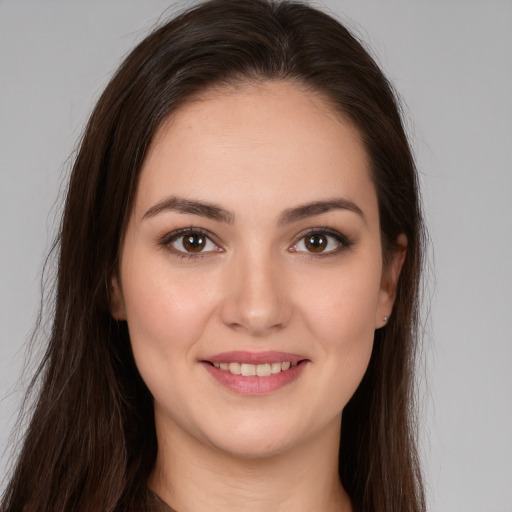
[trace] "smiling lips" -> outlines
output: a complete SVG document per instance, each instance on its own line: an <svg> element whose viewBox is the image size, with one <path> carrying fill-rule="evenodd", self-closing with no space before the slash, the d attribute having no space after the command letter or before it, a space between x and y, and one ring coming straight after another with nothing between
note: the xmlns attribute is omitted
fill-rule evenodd
<svg viewBox="0 0 512 512"><path fill-rule="evenodd" d="M207 371L221 384L233 391L244 394L260 394L275 391L292 382L301 374L308 360L302 356L294 354L279 352L266 352L256 353L239 351L219 354L202 361Z"/></svg>

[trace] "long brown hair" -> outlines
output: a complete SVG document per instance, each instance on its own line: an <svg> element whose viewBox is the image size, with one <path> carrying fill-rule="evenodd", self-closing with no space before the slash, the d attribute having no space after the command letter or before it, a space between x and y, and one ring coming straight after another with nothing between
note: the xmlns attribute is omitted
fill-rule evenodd
<svg viewBox="0 0 512 512"><path fill-rule="evenodd" d="M394 91L375 62L344 26L325 14L299 2L256 0L212 0L193 8L157 29L136 47L120 67L96 105L87 126L72 171L58 243L59 255L54 319L49 343L32 388L39 392L17 463L3 497L2 508L5 512L66 512L144 510L145 484L155 462L157 448L151 396L135 367L126 324L116 322L109 313L109 282L117 268L120 245L131 208L142 163L156 130L172 111L206 88L243 81L290 80L321 94L358 127L369 156L372 178L377 189L384 263L400 233L405 233L409 245L400 279L394 311L386 327L376 331L373 354L363 381L344 411L338 473L358 512L419 512L426 509L416 448L413 376L417 338L419 281L422 262L423 230L414 162L404 131Z"/></svg>

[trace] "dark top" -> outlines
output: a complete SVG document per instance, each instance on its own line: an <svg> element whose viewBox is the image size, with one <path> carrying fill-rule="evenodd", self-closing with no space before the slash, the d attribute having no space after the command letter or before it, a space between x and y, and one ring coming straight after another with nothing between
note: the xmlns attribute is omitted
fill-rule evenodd
<svg viewBox="0 0 512 512"><path fill-rule="evenodd" d="M149 512L177 512L168 505L156 494L150 490L148 493L149 497L148 501L149 505Z"/></svg>

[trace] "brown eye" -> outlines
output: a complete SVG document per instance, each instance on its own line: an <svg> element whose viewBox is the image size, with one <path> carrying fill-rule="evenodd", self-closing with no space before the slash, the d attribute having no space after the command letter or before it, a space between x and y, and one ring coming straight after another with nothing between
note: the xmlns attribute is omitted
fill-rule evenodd
<svg viewBox="0 0 512 512"><path fill-rule="evenodd" d="M202 251L206 245L207 238L203 235L198 233L192 233L182 236L182 242L183 248L188 252L196 253Z"/></svg>
<svg viewBox="0 0 512 512"><path fill-rule="evenodd" d="M307 250L311 252L322 252L326 249L328 242L327 237L323 234L313 234L305 237L304 243Z"/></svg>
<svg viewBox="0 0 512 512"><path fill-rule="evenodd" d="M335 254L352 246L353 242L349 240L346 236L341 233L330 230L327 231L320 228L317 230L312 230L302 236L289 250L293 252L314 254L320 256L324 256Z"/></svg>
<svg viewBox="0 0 512 512"><path fill-rule="evenodd" d="M162 245L172 248L174 252L180 253L191 256L195 255L199 256L205 253L220 251L220 248L212 241L208 235L203 233L200 231L185 231L179 230L178 232L172 233L162 240Z"/></svg>

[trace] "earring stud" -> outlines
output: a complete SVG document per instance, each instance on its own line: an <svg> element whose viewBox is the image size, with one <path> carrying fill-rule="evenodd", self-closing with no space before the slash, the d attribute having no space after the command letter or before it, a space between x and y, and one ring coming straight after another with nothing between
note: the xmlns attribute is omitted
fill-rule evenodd
<svg viewBox="0 0 512 512"><path fill-rule="evenodd" d="M387 323L389 319L389 318L388 316L384 316L383 319L384 323Z"/></svg>

